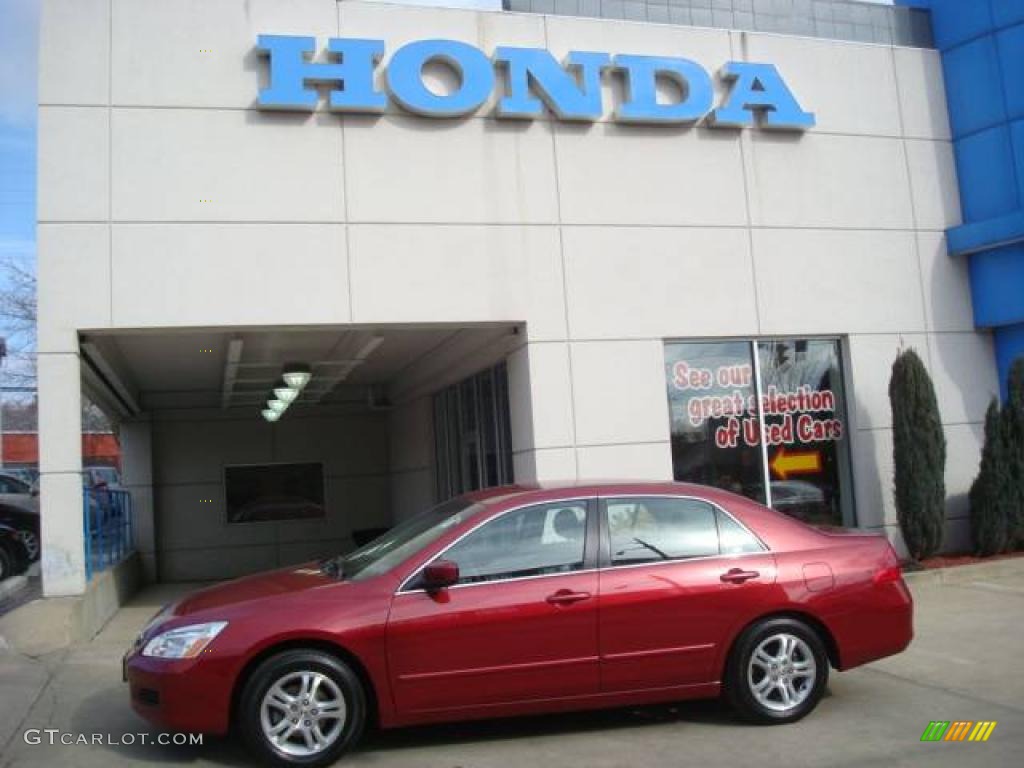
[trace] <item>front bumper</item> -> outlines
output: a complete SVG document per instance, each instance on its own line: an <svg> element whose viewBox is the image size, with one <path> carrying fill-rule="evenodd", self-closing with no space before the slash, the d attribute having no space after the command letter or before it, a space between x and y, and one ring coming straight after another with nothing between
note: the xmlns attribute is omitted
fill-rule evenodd
<svg viewBox="0 0 1024 768"><path fill-rule="evenodd" d="M228 732L230 720L231 685L206 658L176 660L158 659L143 656L136 648L125 655L122 666L123 676L129 687L132 708L141 716L155 725L169 731L221 734Z"/></svg>

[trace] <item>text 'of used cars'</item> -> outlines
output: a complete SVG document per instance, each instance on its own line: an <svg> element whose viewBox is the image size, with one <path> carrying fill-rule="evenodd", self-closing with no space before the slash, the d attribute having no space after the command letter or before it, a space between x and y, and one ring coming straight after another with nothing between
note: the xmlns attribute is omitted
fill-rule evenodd
<svg viewBox="0 0 1024 768"><path fill-rule="evenodd" d="M708 487L675 483L609 483L558 487L505 487L461 496L416 516L348 555L239 579L196 592L164 608L143 630L123 661L134 709L148 720L175 731L225 733L234 727L257 753L276 765L326 766L352 747L370 722L384 728L424 723L645 704L724 695L743 717L759 723L790 723L807 715L821 699L830 669L845 670L904 650L912 638L912 602L893 549L882 535L817 530L745 498Z"/></svg>

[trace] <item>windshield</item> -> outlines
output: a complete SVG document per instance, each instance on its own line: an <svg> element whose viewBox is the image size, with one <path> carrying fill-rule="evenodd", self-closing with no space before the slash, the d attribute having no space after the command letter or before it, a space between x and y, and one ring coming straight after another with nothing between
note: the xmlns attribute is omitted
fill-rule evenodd
<svg viewBox="0 0 1024 768"><path fill-rule="evenodd" d="M340 563L344 578L357 581L384 573L436 540L448 530L464 521L479 510L479 506L461 498L456 498L441 504L402 523L371 542L345 556Z"/></svg>

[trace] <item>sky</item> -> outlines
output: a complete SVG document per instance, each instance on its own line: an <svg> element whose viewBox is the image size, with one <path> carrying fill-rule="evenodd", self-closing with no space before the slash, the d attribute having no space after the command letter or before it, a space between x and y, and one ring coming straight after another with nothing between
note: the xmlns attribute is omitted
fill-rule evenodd
<svg viewBox="0 0 1024 768"><path fill-rule="evenodd" d="M38 0L0 0L0 263L14 259L24 266L33 266L35 258L36 138ZM0 282L6 278L0 269ZM0 328L0 336L7 329Z"/></svg>
<svg viewBox="0 0 1024 768"><path fill-rule="evenodd" d="M38 0L0 0L0 257L30 257L34 255L35 231L35 141L36 125Z"/></svg>

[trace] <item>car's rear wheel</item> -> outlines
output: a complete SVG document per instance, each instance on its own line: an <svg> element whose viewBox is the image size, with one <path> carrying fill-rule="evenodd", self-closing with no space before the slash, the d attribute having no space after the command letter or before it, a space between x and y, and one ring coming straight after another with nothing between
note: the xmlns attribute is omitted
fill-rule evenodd
<svg viewBox="0 0 1024 768"><path fill-rule="evenodd" d="M19 535L24 546L29 561L34 562L39 559L40 551L39 539L33 530L26 529L19 531Z"/></svg>
<svg viewBox="0 0 1024 768"><path fill-rule="evenodd" d="M366 696L359 679L349 666L334 656L320 651L300 649L282 652L264 661L248 679L240 700L237 725L249 746L266 761L273 765L315 768L332 763L358 741L366 721Z"/></svg>
<svg viewBox="0 0 1024 768"><path fill-rule="evenodd" d="M815 630L802 621L790 618L777 618L759 621L744 631L733 648L726 670L726 694L734 707L745 719L762 723L788 723L801 719L816 707L824 692L828 680L829 662L824 643Z"/></svg>

